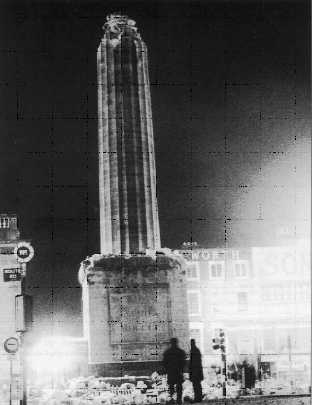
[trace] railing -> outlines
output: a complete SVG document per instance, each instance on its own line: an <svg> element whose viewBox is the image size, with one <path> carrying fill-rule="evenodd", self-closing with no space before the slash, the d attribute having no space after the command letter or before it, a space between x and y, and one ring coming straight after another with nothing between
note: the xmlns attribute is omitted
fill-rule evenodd
<svg viewBox="0 0 312 405"><path fill-rule="evenodd" d="M91 398L89 398L90 400L95 397L101 396L101 394L106 393L111 393L115 395L134 395L136 391L137 392L141 392L143 390L139 388L127 389L126 389L118 387L115 387L107 389L97 388L83 388L76 390L81 394L80 396L84 395ZM168 389L155 387L157 388L150 389L146 389L144 394L148 396L146 397L155 397L157 402L159 394L165 391L168 391Z"/></svg>

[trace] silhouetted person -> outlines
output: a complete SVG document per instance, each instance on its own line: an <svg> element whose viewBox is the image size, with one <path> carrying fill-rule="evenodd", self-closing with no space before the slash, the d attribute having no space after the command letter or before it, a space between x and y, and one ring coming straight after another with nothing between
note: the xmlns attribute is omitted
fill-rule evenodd
<svg viewBox="0 0 312 405"><path fill-rule="evenodd" d="M174 392L174 387L176 384L177 394L177 403L180 404L182 403L182 391L183 375L183 371L185 364L186 353L182 349L178 347L178 339L173 337L170 341L172 346L164 352L163 359L163 363L165 368L168 375L168 382L171 400Z"/></svg>
<svg viewBox="0 0 312 405"><path fill-rule="evenodd" d="M203 377L203 371L202 367L201 354L200 350L196 347L194 339L191 339L191 349L190 353L189 372L189 378L193 385L194 395L194 401L195 403L202 402L202 391L201 382L204 378Z"/></svg>

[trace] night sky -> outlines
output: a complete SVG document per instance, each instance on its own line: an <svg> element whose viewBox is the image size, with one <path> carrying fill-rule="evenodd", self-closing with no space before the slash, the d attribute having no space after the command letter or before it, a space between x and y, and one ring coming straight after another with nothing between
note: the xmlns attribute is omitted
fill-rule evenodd
<svg viewBox="0 0 312 405"><path fill-rule="evenodd" d="M205 247L270 245L276 242L276 230L287 227L290 238L309 237L310 173L310 1L289 1L252 0L246 1L89 1L23 1L0 1L1 143L0 201L1 213L18 215L22 239L31 240L36 255L28 266L27 283L28 291L34 296L35 330L38 336L42 333L82 335L81 292L77 277L80 262L88 256L99 252L99 233L96 52L104 32L102 28L108 14L120 11L136 21L138 30L148 47L156 156L157 188L162 247L179 248L184 241L196 241Z"/></svg>

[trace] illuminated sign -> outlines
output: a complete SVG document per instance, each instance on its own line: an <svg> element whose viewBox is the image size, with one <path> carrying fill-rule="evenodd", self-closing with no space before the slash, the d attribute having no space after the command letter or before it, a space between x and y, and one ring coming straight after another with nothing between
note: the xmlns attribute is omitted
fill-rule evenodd
<svg viewBox="0 0 312 405"><path fill-rule="evenodd" d="M283 280L289 279L304 280L308 280L310 277L310 254L304 249L294 246L296 247L275 247L253 248L253 266L255 274L267 279L273 279L275 278L280 281L282 276Z"/></svg>
<svg viewBox="0 0 312 405"><path fill-rule="evenodd" d="M180 252L187 260L198 261L221 260L225 260L225 258L234 260L238 260L241 259L241 255L239 250L230 250L226 251L218 250L199 250L185 251L181 250ZM244 251L243 255L243 257L245 253Z"/></svg>
<svg viewBox="0 0 312 405"><path fill-rule="evenodd" d="M21 242L17 244L14 250L14 254L16 258L19 262L24 263L28 262L33 258L34 254L34 250L32 246L29 243L25 242Z"/></svg>

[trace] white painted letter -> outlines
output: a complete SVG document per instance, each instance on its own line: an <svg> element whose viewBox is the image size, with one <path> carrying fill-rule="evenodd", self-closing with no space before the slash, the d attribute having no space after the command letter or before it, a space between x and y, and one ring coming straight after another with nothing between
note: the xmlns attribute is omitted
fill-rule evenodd
<svg viewBox="0 0 312 405"><path fill-rule="evenodd" d="M205 260L209 260L210 256L210 253L207 251L203 251L202 254L202 258Z"/></svg>

